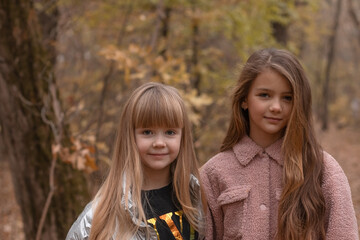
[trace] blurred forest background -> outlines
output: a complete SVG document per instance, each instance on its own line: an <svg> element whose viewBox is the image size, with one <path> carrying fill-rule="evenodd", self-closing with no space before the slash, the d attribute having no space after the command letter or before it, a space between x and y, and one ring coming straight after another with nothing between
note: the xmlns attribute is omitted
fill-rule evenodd
<svg viewBox="0 0 360 240"><path fill-rule="evenodd" d="M350 0L144 0L0 0L0 171L0 178L2 189L0 207L0 239L64 239L69 228L77 216L99 187L110 163L118 119L123 105L131 91L142 83L150 81L162 82L177 87L186 101L193 125L194 141L199 161L203 163L216 153L224 136L229 118L230 92L237 79L242 64L254 50L266 47L286 48L296 54L304 65L312 84L314 110L319 136L325 148L338 159L349 179L353 193L353 199L358 219L360 212L359 146L360 100L360 0Z"/></svg>

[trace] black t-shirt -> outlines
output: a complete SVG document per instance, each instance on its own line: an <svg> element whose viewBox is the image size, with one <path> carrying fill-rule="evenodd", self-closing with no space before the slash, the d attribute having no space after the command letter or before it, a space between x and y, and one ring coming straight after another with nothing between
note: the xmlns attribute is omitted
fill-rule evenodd
<svg viewBox="0 0 360 240"><path fill-rule="evenodd" d="M173 190L172 184L171 184L162 188L142 192L143 198L143 205L147 220L149 225L153 227L157 233L158 239L163 240L181 239L188 240L198 239L198 233L194 229L189 223L183 214L183 211L178 208L179 205Z"/></svg>

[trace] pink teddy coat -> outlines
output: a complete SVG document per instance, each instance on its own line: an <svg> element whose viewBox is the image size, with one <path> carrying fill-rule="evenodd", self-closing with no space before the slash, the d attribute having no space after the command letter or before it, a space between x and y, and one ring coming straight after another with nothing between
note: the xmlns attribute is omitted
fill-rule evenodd
<svg viewBox="0 0 360 240"><path fill-rule="evenodd" d="M219 153L201 167L201 179L208 201L208 206L206 239L227 239L260 240L273 239L276 233L278 204L282 191L283 160L281 154L282 138L265 149L259 146L246 136L230 150ZM326 203L326 240L358 240L358 229L348 181L342 169L333 157L324 151L324 167L322 188Z"/></svg>

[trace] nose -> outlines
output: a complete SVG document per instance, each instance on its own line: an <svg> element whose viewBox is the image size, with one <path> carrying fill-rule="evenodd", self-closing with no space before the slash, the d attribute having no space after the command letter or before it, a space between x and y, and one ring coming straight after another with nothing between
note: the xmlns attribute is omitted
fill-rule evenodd
<svg viewBox="0 0 360 240"><path fill-rule="evenodd" d="M271 112L281 112L282 108L280 99L273 99L273 101L271 103L270 108L269 108Z"/></svg>
<svg viewBox="0 0 360 240"><path fill-rule="evenodd" d="M162 135L158 134L160 135L156 136L156 138L155 138L152 146L155 148L159 148L167 146L166 145L166 144Z"/></svg>

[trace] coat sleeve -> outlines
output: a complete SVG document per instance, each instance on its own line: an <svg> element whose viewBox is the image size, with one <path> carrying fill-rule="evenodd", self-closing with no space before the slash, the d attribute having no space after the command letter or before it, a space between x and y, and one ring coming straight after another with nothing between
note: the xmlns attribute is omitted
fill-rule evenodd
<svg viewBox="0 0 360 240"><path fill-rule="evenodd" d="M217 194L218 190L216 188L217 184L211 181L216 181L214 176L211 176L214 174L210 168L203 166L200 171L201 179L208 204L208 208L206 214L206 230L205 239L208 240L217 239L221 239L223 234L223 225L221 217L222 216L221 209L217 202Z"/></svg>
<svg viewBox="0 0 360 240"><path fill-rule="evenodd" d="M67 235L66 240L88 240L89 238L90 233L93 214L92 204L90 203L89 203L73 224L70 229Z"/></svg>
<svg viewBox="0 0 360 240"><path fill-rule="evenodd" d="M353 205L349 183L345 174L340 166L334 158L325 152L324 153L324 166L323 183L322 187L326 205L326 219L327 223L326 236L326 240L359 240L357 222Z"/></svg>

